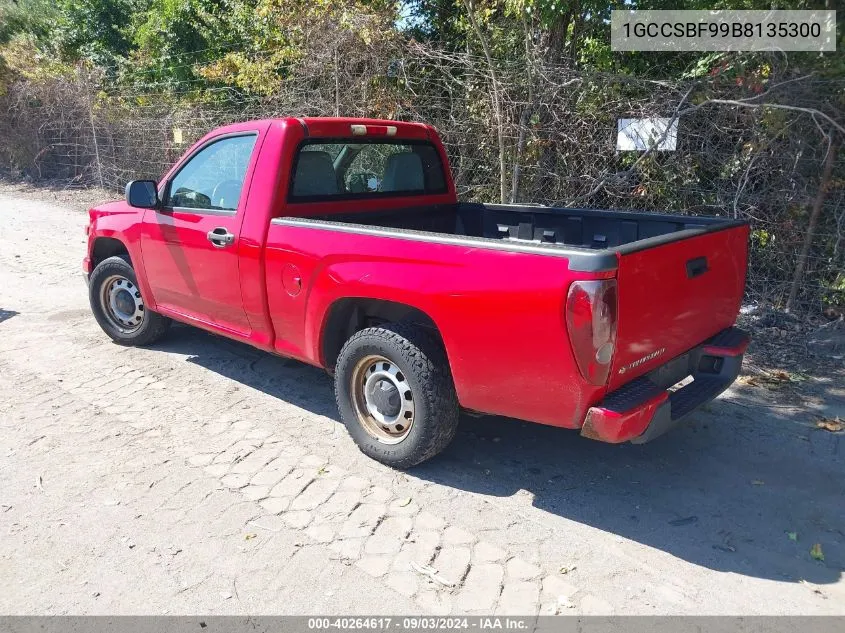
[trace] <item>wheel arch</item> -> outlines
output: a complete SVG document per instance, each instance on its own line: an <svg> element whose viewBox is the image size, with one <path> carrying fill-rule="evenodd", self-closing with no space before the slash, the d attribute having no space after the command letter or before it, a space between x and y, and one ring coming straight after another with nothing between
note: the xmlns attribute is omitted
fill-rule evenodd
<svg viewBox="0 0 845 633"><path fill-rule="evenodd" d="M94 239L91 249L91 261L92 269L106 259L113 256L124 255L129 259L131 265L131 257L128 247L119 239L113 237L99 236Z"/></svg>
<svg viewBox="0 0 845 633"><path fill-rule="evenodd" d="M357 332L368 327L374 327L384 323L409 322L424 328L435 338L443 349L448 361L449 355L441 331L432 317L420 308L409 304L382 299L362 297L346 297L335 300L327 309L321 330L319 347L321 363L329 372L333 372L339 354L345 342Z"/></svg>

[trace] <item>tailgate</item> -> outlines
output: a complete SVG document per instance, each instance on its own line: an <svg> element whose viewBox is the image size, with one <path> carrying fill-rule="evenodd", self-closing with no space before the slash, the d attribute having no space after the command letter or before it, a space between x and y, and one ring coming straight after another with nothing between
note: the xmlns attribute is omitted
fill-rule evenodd
<svg viewBox="0 0 845 633"><path fill-rule="evenodd" d="M613 390L669 361L734 323L740 307L745 283L749 229L747 225L736 225L731 227L639 249L636 243L630 245L633 250L620 249L618 272L618 309L617 344L608 385L609 390Z"/></svg>

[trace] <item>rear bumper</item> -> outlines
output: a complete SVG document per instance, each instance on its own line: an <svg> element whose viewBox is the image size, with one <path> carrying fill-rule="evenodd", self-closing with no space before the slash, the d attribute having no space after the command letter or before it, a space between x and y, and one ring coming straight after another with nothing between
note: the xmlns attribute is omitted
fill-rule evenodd
<svg viewBox="0 0 845 633"><path fill-rule="evenodd" d="M638 378L609 394L598 404L588 410L581 432L583 436L611 443L630 441L637 444L647 442L661 435L676 425L680 420L705 403L715 398L731 385L739 374L744 353L750 340L748 334L737 328L733 327L724 330L705 342L647 375ZM668 391L669 387L691 375L693 381L674 391Z"/></svg>

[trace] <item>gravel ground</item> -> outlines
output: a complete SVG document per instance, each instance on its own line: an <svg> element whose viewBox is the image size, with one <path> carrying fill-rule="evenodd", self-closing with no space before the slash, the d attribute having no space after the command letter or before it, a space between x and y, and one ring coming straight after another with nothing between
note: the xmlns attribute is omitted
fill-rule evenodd
<svg viewBox="0 0 845 633"><path fill-rule="evenodd" d="M150 350L112 345L90 316L80 266L84 251L85 204L75 194L0 185L0 565L0 614L375 613L845 614L845 459L842 435L814 427L817 417L845 414L845 388L835 374L802 377L801 389L809 395L798 407L755 382L732 389L677 431L645 446L610 446L582 439L576 433L497 418L464 418L456 440L441 457L403 474L362 457L337 421L329 378L317 370L180 325ZM810 557L813 545L819 544L824 561Z"/></svg>

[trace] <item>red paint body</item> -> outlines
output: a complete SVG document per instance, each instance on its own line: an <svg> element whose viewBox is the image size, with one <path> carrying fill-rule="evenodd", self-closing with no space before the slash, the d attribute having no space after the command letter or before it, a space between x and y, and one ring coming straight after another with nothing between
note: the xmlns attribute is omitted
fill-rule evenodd
<svg viewBox="0 0 845 633"><path fill-rule="evenodd" d="M373 133L384 133L388 124L397 128L396 138L432 141L447 166L446 154L434 129L421 124L350 119L282 119L237 124L213 131L193 147L198 148L214 136L252 130L258 135L236 213L223 216L180 210L134 209L124 202L108 203L90 210L89 255L83 268L90 274L96 240L106 237L122 241L130 255L146 306L164 315L267 350L325 368L322 345L327 316L334 302L348 298L371 298L409 305L430 317L442 335L460 403L468 409L570 428L581 428L590 408L600 404L605 395L733 325L740 305L745 277L748 228L743 226L703 234L660 246L618 255L616 271L574 272L565 257L446 243L436 243L272 223L273 218L342 214L457 202L454 184L447 171L447 192L435 195L346 201L289 203L287 199L296 147L307 137L350 138L350 124L382 126ZM618 342L607 384L591 385L580 375L569 341L564 314L568 289L574 280L618 279ZM627 439L647 426L656 401L652 397L624 427L604 421L596 437L609 441ZM215 249L206 238L206 232L222 226L237 237L232 248ZM687 279L683 263L696 255L709 257L710 272L695 279ZM660 348L663 353L626 371L626 366ZM193 148L160 181L162 187L192 152Z"/></svg>

